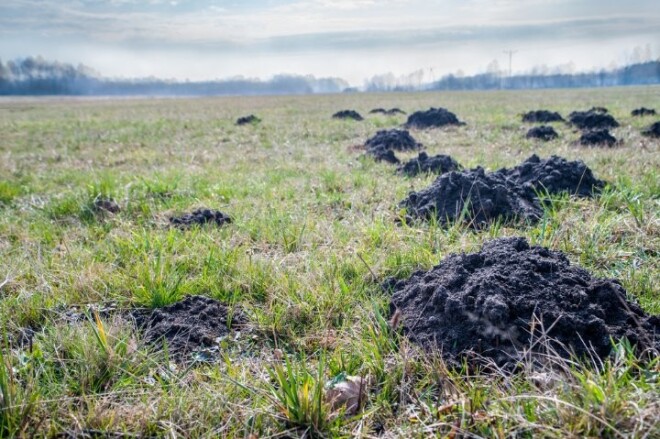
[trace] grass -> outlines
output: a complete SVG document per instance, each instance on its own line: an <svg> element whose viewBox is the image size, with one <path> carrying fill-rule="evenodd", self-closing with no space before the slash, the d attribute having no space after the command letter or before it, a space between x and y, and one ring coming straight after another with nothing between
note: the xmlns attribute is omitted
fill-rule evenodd
<svg viewBox="0 0 660 439"><path fill-rule="evenodd" d="M389 326L388 296L378 285L387 277L404 278L416 270L430 268L450 252L477 250L486 239L517 235L567 254L571 261L599 276L616 277L648 313L660 313L660 165L659 142L640 136L640 130L655 119L629 117L632 108L657 106L658 87L624 89L442 93L158 100L0 99L0 324L6 338L0 357L0 436L44 436L119 433L141 436L224 437L318 436L483 437L652 437L660 435L659 361L641 362L623 342L609 361L590 365L558 360L548 370L526 370L516 376L450 369L435 355L425 354ZM514 228L499 224L477 232L459 224L401 223L400 199L434 181L432 176L399 177L390 166L365 159L353 148L379 129L397 126L405 117L370 116L363 122L331 120L332 113L350 107L365 115L374 107L399 107L409 112L439 105L447 107L468 123L466 127L412 132L431 154L450 154L466 167L481 165L489 169L516 165L533 153L580 159L610 184L597 200L578 200L565 196L544 197L544 217L538 224ZM129 321L116 317L66 320L67 310L101 302L125 309L137 306L161 307L189 294L202 294L242 306L254 325L254 331L222 342L223 361L192 367L172 364L166 355L145 347ZM560 123L554 125L561 138L544 145L527 140L518 113L543 107L563 114L596 105L608 107L623 126L612 131L624 144L619 149L584 149L571 144L579 135ZM362 410L353 417L339 416L322 403L325 382L341 373L369 377L372 385ZM167 216L204 206L228 212L235 222L222 228L204 227L183 231L167 227ZM96 197L113 197L123 208L118 215L101 214L92 208ZM236 127L235 118L252 113L263 119L259 124ZM26 327L35 332L31 343L19 343Z"/></svg>

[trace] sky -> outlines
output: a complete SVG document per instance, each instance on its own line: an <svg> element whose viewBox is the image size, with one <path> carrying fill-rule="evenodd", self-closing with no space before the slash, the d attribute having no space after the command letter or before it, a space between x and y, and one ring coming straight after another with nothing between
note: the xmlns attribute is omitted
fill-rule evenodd
<svg viewBox="0 0 660 439"><path fill-rule="evenodd" d="M504 71L509 69L509 56L503 52L513 49L512 72L524 72L541 65L579 71L624 64L635 60L641 55L660 58L660 2L654 0L226 0L0 0L0 60L40 55L47 59L77 64L82 63L109 77L151 77L198 80L240 76L266 78L283 73L342 77L355 86L374 75L390 72L398 76L422 69L426 81L451 73L480 74L496 64Z"/></svg>

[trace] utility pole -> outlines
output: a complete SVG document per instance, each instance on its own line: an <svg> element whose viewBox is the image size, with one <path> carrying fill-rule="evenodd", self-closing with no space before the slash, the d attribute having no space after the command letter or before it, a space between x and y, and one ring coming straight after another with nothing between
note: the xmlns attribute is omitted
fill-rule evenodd
<svg viewBox="0 0 660 439"><path fill-rule="evenodd" d="M514 54L518 52L517 50L506 50L502 52L510 57L509 58L509 66L508 77L511 78L512 74L512 59Z"/></svg>

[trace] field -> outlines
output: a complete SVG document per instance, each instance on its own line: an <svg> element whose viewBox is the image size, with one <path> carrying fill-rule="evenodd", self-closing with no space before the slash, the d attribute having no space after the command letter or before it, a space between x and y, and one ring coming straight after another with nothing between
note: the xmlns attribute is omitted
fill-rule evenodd
<svg viewBox="0 0 660 439"><path fill-rule="evenodd" d="M446 367L438 356L428 355L389 324L389 299L379 285L388 277L405 278L417 269L429 269L450 253L477 251L483 242L501 236L524 236L531 242L565 252L571 261L598 276L616 278L647 313L660 314L660 141L640 136L640 130L658 118L631 118L630 110L643 106L660 109L660 87L611 89L472 93L365 94L324 96L185 99L21 99L0 101L0 324L3 330L0 372L0 436L119 437L376 437L660 437L660 361L640 361L623 342L606 364L582 364L557 359L554 368L497 374ZM447 227L426 223L401 224L399 203L409 192L429 186L435 176L407 178L395 174L393 166L366 158L358 147L379 129L397 127L406 116L366 116L373 107L399 107L410 113L432 106L445 106L468 124L460 127L410 132L433 154L449 154L466 167L482 166L490 170L518 164L534 153L582 160L609 186L598 199L550 198L541 223L517 227L494 226L478 232L458 224ZM125 311L139 307L161 307L193 294L208 296L241 308L250 321L249 327L220 341L219 361L182 364L144 341ZM520 112L545 108L566 114L596 106L606 106L622 125L612 132L623 143L617 148L585 148L573 145L579 134L563 124L554 124L561 138L543 145L526 139ZM326 381L342 374L366 377L370 384L359 413L349 416L323 403ZM168 217L202 207L218 209L234 218L232 224L180 230L168 226ZM122 208L118 214L97 213L92 207L97 196L113 197ZM331 120L330 115L341 109L355 109L366 117L362 122ZM258 125L234 126L236 118L253 113L263 120Z"/></svg>

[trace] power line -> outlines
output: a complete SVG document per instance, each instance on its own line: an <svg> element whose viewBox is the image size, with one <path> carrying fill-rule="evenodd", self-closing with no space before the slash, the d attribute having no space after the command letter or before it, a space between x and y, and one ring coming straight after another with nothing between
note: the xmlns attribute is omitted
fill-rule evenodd
<svg viewBox="0 0 660 439"><path fill-rule="evenodd" d="M508 54L509 58L509 67L508 76L511 77L512 75L512 59L514 54L518 52L518 50L507 50L503 51L504 54Z"/></svg>

